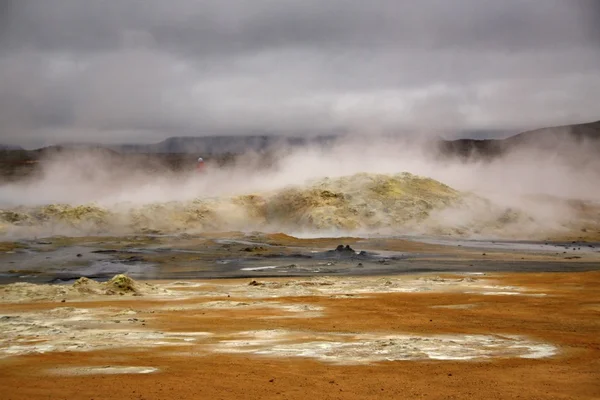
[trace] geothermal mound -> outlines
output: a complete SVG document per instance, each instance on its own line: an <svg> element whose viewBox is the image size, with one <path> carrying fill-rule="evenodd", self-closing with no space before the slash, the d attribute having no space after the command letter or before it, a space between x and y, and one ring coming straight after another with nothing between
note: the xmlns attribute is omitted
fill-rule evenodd
<svg viewBox="0 0 600 400"><path fill-rule="evenodd" d="M191 231L241 230L299 232L326 232L441 233L466 234L480 231L485 226L500 227L520 221L524 218L519 212L501 209L482 199L453 189L435 180L406 173L388 175L360 173L352 176L331 179L327 178L275 191L224 198L199 198L190 202L173 202L136 206L125 204L116 204L109 209L93 205L48 205L43 207L0 210L0 229L7 231L30 228L38 234L49 233L71 234L168 233Z"/></svg>
<svg viewBox="0 0 600 400"><path fill-rule="evenodd" d="M378 229L387 227L402 226L410 222L418 222L427 218L432 210L447 207L461 199L460 193L445 185L432 179L420 177L406 173L391 176L385 175L362 174L334 179L324 179L306 187L287 189L272 195L264 202L264 214L267 221L276 224L292 224L301 228L321 230L336 229L346 230L369 229Z"/></svg>
<svg viewBox="0 0 600 400"><path fill-rule="evenodd" d="M138 282L123 274L120 274L115 276L107 282L99 282L84 277L80 278L71 285L57 284L34 284L21 282L0 286L0 300L7 302L38 301L50 301L73 300L77 301L94 298L98 296L110 296L114 295L123 296L133 296L154 295L168 293L164 289L159 290L157 286L147 283Z"/></svg>

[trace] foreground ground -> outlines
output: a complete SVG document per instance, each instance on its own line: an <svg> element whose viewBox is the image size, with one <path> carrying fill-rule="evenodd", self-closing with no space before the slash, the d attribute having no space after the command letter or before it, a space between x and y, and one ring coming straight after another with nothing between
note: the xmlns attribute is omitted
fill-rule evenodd
<svg viewBox="0 0 600 400"><path fill-rule="evenodd" d="M3 286L0 353L0 391L2 399L237 399L293 399L452 398L593 399L600 398L600 271L569 273L504 273L361 277L278 278L136 283L114 288L124 295L105 295L106 284L78 282L79 292L65 294L65 301L41 295L36 302L14 295ZM20 289L31 292L46 290L33 285Z"/></svg>

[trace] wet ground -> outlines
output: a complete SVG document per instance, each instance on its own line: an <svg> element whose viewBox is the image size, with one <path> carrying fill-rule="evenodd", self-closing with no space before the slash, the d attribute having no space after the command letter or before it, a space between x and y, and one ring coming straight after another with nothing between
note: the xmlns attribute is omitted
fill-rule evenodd
<svg viewBox="0 0 600 400"><path fill-rule="evenodd" d="M596 270L600 268L600 242L533 242L468 240L443 238L376 238L298 239L284 235L228 233L209 236L152 236L67 238L61 237L19 241L11 244L13 248L0 254L0 283L24 282L41 283L68 283L82 277L106 280L119 273L124 273L136 279L206 279L219 278L305 276L357 276L452 272L468 273L489 272L568 272Z"/></svg>

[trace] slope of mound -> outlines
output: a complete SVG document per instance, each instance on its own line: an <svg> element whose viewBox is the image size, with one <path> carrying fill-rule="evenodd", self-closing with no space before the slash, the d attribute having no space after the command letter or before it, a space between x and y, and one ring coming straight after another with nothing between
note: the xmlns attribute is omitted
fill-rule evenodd
<svg viewBox="0 0 600 400"><path fill-rule="evenodd" d="M458 191L435 180L406 173L390 175L360 173L355 175L332 179L328 178L269 192L222 198L201 198L188 202L155 203L139 206L116 204L108 209L93 205L49 205L41 207L0 210L0 231L25 235L88 234L165 233L227 231L254 231L298 233L305 232L335 233L346 232L351 233L414 234L491 235L509 232L511 236L525 232L522 227L527 227L526 237L539 226L538 222L519 210L503 208L474 195Z"/></svg>
<svg viewBox="0 0 600 400"><path fill-rule="evenodd" d="M375 229L384 227L401 226L410 221L421 221L428 217L430 211L448 206L461 198L461 194L449 187L432 179L420 177L407 173L392 175L361 174L335 179L325 179L318 181L307 187L290 188L268 196L265 200L265 216L268 222L275 224L292 225L302 228L322 230L333 229L350 230L361 229Z"/></svg>
<svg viewBox="0 0 600 400"><path fill-rule="evenodd" d="M99 296L126 296L161 295L168 295L172 293L164 289L159 289L157 286L147 283L138 282L125 275L120 274L115 276L107 282L99 282L83 277L79 279L71 285L57 284L35 284L20 282L0 286L0 300L7 302L50 301L59 301L63 300L78 301L97 298Z"/></svg>

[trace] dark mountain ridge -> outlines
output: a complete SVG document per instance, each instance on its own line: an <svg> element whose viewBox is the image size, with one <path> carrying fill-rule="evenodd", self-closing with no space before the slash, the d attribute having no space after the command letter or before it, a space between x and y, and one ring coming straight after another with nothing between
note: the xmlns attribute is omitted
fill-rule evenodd
<svg viewBox="0 0 600 400"><path fill-rule="evenodd" d="M200 156L214 156L228 154L240 154L248 152L264 152L284 148L294 148L310 146L326 146L331 145L348 137L344 135L331 135L296 137L269 135L220 135L218 136L189 136L171 137L160 142L151 144L135 144L107 145L79 143L69 143L32 150L24 150L16 146L0 146L0 152L10 152L15 151L33 153L39 155L49 152L60 152L70 150L100 151L105 148L107 152L130 153L163 154L196 154ZM429 143L438 147L442 153L450 155L465 156L476 154L483 156L495 156L520 146L544 148L558 148L566 143L580 143L584 141L600 142L600 121L594 122L543 128L527 131L502 139L478 139L436 140Z"/></svg>
<svg viewBox="0 0 600 400"><path fill-rule="evenodd" d="M259 153L263 155L260 159L263 167L268 167L281 155L280 150L291 151L310 146L328 147L345 140L349 140L349 136L339 135L295 137L256 135L254 136L227 136L173 137L154 144L135 144L112 146L74 143L31 150L16 149L0 147L0 180L13 179L30 175L37 168L40 161L54 158L96 155L116 165L128 165L139 168L177 171L189 169L200 156L212 164L227 165L249 153ZM587 123L544 128L528 131L503 139L479 139L435 140L425 144L440 157L470 160L488 161L513 151L520 151L528 157L541 157L539 151L545 151L547 155L559 156L582 168L599 164L600 144L600 121Z"/></svg>
<svg viewBox="0 0 600 400"><path fill-rule="evenodd" d="M496 157L511 151L519 150L528 151L537 150L559 152L563 152L575 146L579 146L585 143L589 149L600 151L600 120L595 122L542 128L523 132L504 139L462 139L438 142L438 148L441 154L447 156L487 158Z"/></svg>

